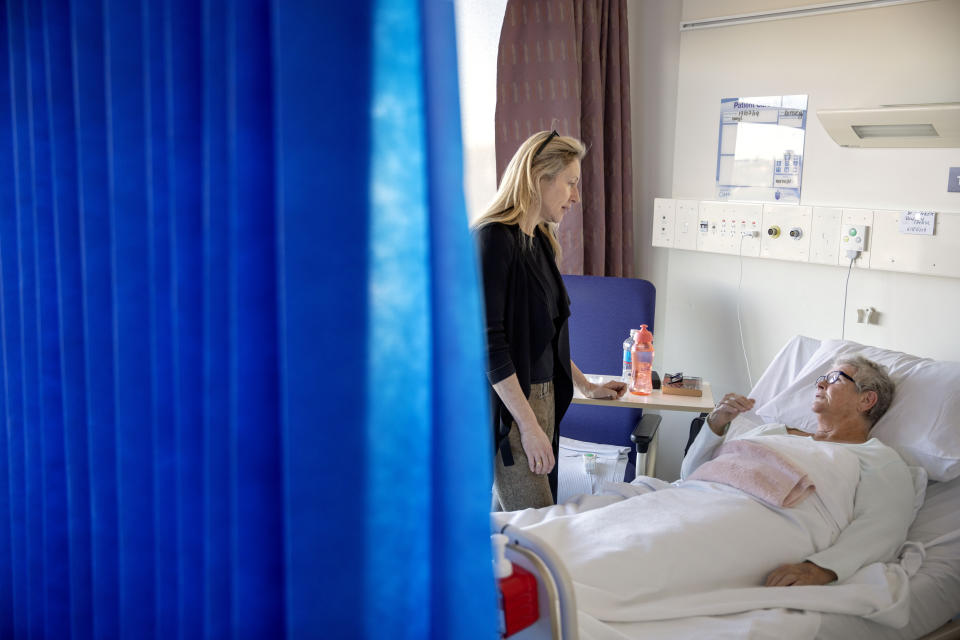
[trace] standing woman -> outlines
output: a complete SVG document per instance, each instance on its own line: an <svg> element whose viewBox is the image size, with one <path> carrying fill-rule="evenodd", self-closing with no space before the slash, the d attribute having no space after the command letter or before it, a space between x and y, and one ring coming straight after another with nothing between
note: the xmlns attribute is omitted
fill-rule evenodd
<svg viewBox="0 0 960 640"><path fill-rule="evenodd" d="M473 224L481 265L485 300L488 364L495 448L494 499L507 511L555 504L557 485L556 463L559 445L559 423L572 399L574 383L586 397L613 398L623 395L627 385L615 380L603 386L590 383L571 360L568 334L569 300L556 262L560 251L556 228L571 206L579 200L580 162L586 151L581 141L552 132L536 133L522 144L508 165L493 203Z"/></svg>

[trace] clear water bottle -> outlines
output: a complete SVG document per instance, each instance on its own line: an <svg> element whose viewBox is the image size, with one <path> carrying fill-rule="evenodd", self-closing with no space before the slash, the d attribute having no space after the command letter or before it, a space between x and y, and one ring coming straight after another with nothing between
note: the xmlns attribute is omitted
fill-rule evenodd
<svg viewBox="0 0 960 640"><path fill-rule="evenodd" d="M631 384L633 375L632 369L631 352L632 347L636 334L640 331L637 329L630 329L630 335L623 343L623 358L622 381L627 384Z"/></svg>
<svg viewBox="0 0 960 640"><path fill-rule="evenodd" d="M632 394L639 395L650 395L652 391L652 366L654 355L654 351L652 343L653 338L652 333L647 330L647 325L641 325L641 328L634 337L634 343L631 349L632 379L629 389Z"/></svg>

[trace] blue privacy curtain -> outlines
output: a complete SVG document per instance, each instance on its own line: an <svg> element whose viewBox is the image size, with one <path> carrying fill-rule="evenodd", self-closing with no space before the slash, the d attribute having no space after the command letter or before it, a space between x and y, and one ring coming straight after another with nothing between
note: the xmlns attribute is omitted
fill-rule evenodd
<svg viewBox="0 0 960 640"><path fill-rule="evenodd" d="M495 604L488 538L490 456L476 269L464 212L452 1L391 0L336 2L189 0L6 0L0 3L0 321L2 356L0 448L0 638L494 638Z"/></svg>

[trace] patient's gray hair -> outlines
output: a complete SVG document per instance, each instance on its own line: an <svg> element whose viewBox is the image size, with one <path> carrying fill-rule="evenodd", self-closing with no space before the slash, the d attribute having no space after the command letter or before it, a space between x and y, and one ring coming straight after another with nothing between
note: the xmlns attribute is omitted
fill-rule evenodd
<svg viewBox="0 0 960 640"><path fill-rule="evenodd" d="M877 402L864 414L871 427L881 418L888 409L893 399L895 386L885 367L862 356L859 355L838 359L835 364L841 366L847 365L855 368L856 385L859 392L874 391L877 395Z"/></svg>

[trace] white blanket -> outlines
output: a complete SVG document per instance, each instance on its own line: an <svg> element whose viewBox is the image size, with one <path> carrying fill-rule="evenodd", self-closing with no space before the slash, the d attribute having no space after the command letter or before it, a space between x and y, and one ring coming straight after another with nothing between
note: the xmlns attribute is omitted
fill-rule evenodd
<svg viewBox="0 0 960 640"><path fill-rule="evenodd" d="M661 490L626 486L620 496L584 496L575 502L544 509L498 514L495 520L525 528L556 550L564 560L575 587L582 635L586 638L684 637L683 628L699 616L724 616L732 637L745 637L743 624L772 621L772 614L743 614L756 609L800 609L861 615L895 627L906 623L908 581L902 569L877 564L863 569L841 586L763 588L766 575L780 564L796 562L831 543L849 519L858 473L856 457L842 458L804 459L802 465L807 472L834 481L819 485L815 495L792 509L774 509L726 485L694 481L674 486L651 479L639 481ZM792 615L797 624L788 625L797 638L811 638L818 623L817 615ZM723 623L711 628L711 637L721 637ZM702 623L697 632L703 638Z"/></svg>

